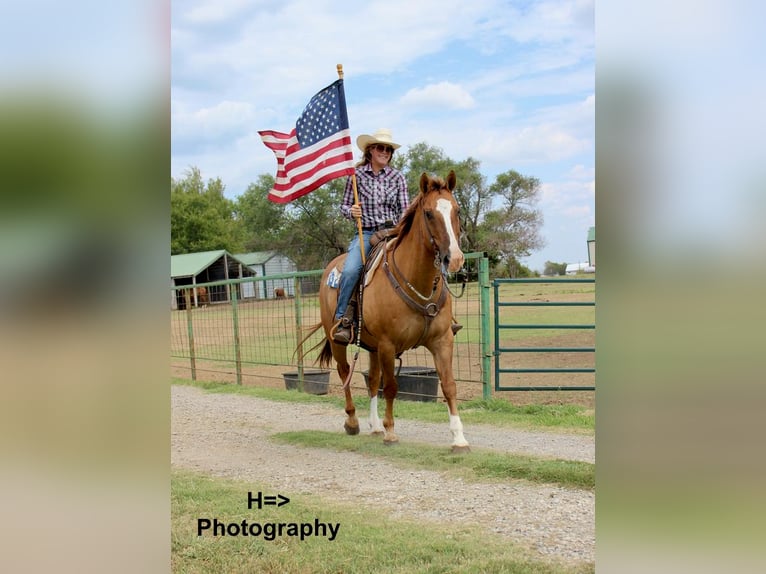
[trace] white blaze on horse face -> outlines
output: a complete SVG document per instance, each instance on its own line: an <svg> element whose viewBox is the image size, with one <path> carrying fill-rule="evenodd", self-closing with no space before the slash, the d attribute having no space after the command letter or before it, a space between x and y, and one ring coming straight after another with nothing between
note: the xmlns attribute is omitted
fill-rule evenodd
<svg viewBox="0 0 766 574"><path fill-rule="evenodd" d="M464 256L459 246L459 242L452 224L452 204L449 200L441 198L437 201L436 208L443 216L450 241L449 250L450 248L450 259L449 272L457 272L463 265L464 261Z"/></svg>

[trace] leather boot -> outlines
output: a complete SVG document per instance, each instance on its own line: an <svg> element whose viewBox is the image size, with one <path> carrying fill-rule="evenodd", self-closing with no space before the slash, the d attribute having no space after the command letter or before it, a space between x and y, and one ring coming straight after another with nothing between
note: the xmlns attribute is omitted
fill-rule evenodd
<svg viewBox="0 0 766 574"><path fill-rule="evenodd" d="M353 328L355 312L355 305L350 302L343 316L338 323L333 334L333 341L338 344L347 345L352 341L353 335Z"/></svg>

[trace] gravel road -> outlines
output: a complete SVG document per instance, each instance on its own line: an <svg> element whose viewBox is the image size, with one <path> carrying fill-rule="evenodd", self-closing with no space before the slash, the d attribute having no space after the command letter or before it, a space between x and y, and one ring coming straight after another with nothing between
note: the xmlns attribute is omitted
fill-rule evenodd
<svg viewBox="0 0 766 574"><path fill-rule="evenodd" d="M172 385L171 462L174 467L200 471L211 475L269 484L280 491L321 496L328 500L366 505L374 512L386 511L391 517L480 525L495 535L507 538L538 556L574 564L595 561L595 495L591 492L551 485L535 485L524 482L484 483L467 482L432 471L404 469L360 454L297 447L271 442L268 435L289 430L324 430L341 433L345 412L329 406L285 403L238 395L206 393L193 387ZM595 462L595 438L576 435L531 432L464 423L466 438L472 446L505 452ZM445 423L435 424L397 419L396 428L400 441L425 442L449 447L451 441L445 408ZM359 418L363 433L367 425L366 419ZM386 482L367 478L387 476Z"/></svg>

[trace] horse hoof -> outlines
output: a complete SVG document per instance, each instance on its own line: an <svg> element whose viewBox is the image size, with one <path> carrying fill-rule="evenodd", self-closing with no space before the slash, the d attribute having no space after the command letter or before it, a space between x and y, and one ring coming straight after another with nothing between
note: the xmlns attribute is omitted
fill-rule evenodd
<svg viewBox="0 0 766 574"><path fill-rule="evenodd" d="M355 435L359 434L360 430L358 426L354 427L351 426L346 423L344 423L344 427L345 431L348 435Z"/></svg>
<svg viewBox="0 0 766 574"><path fill-rule="evenodd" d="M461 445L463 446L456 445L452 445L451 450L452 454L461 454L470 453L471 451L470 446L468 445Z"/></svg>
<svg viewBox="0 0 766 574"><path fill-rule="evenodd" d="M384 434L384 432L382 431L371 431L371 436L377 437L385 435Z"/></svg>
<svg viewBox="0 0 766 574"><path fill-rule="evenodd" d="M399 442L398 437L397 439L390 440L392 439L384 439L383 444L386 446L393 446L398 444Z"/></svg>

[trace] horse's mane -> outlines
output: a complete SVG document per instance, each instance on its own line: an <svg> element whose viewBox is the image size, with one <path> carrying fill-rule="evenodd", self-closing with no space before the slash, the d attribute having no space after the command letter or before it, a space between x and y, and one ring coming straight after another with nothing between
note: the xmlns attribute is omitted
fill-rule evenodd
<svg viewBox="0 0 766 574"><path fill-rule="evenodd" d="M425 191L421 190L418 194L412 201L402 217L396 226L397 238L402 239L408 235L411 230L417 213L425 200L425 196L428 192L446 187L445 181L440 177L430 177L428 187Z"/></svg>

